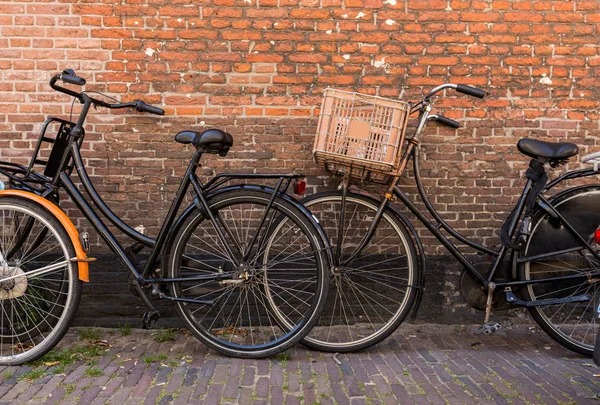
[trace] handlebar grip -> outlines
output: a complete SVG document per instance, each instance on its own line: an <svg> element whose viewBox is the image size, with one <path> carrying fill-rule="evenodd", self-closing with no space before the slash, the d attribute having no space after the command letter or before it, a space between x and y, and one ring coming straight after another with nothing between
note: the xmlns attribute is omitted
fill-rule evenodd
<svg viewBox="0 0 600 405"><path fill-rule="evenodd" d="M136 106L136 110L140 112L146 112L158 115L164 115L165 111L163 109L150 105L146 104L146 103L140 100L141 101L137 101Z"/></svg>
<svg viewBox="0 0 600 405"><path fill-rule="evenodd" d="M452 128L456 129L460 127L460 123L452 119L446 118L448 117L440 116L439 115L436 117L436 121L441 123Z"/></svg>
<svg viewBox="0 0 600 405"><path fill-rule="evenodd" d="M76 85L83 86L86 84L86 80L83 78L76 76L77 75L65 74L63 73L61 76L62 81L68 83Z"/></svg>
<svg viewBox="0 0 600 405"><path fill-rule="evenodd" d="M470 86L459 84L458 84L456 88L456 91L475 97L480 98L484 98L486 94L486 92L482 90Z"/></svg>

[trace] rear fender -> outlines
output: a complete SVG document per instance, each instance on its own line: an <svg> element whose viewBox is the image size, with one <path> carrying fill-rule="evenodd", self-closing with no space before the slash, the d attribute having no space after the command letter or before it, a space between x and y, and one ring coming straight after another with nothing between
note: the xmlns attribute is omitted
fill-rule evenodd
<svg viewBox="0 0 600 405"><path fill-rule="evenodd" d="M17 197L32 201L42 206L53 215L55 216L65 229L75 249L78 266L79 279L85 282L89 282L89 270L88 261L90 261L81 243L78 232L72 222L60 208L48 200L38 195L26 191L9 189L0 191L0 197L11 196Z"/></svg>
<svg viewBox="0 0 600 405"><path fill-rule="evenodd" d="M165 244L166 248L163 258L164 261L169 257L170 249L174 244L174 238L181 226L189 216L193 214L196 210L203 211L200 203L195 196L194 203L187 207L176 220L168 236ZM236 190L252 190L266 192L271 194L275 192L274 188L258 185L249 185L244 184L240 185L234 185L217 189L211 192L205 199L209 202L213 198L221 194ZM330 251L327 238L324 231L318 221L301 203L299 206L306 216L310 218L319 232L322 239L326 245L326 252L329 257ZM295 204L299 204L297 200L287 194L279 192L277 196ZM168 267L167 263L163 261L162 267L164 273Z"/></svg>
<svg viewBox="0 0 600 405"><path fill-rule="evenodd" d="M592 240L594 232L600 225L600 185L587 185L566 190L558 194L549 200L552 205L579 234L588 242ZM528 252L529 256L577 247L581 244L571 232L557 220L550 218L540 210L533 222L532 240L528 243L530 247Z"/></svg>

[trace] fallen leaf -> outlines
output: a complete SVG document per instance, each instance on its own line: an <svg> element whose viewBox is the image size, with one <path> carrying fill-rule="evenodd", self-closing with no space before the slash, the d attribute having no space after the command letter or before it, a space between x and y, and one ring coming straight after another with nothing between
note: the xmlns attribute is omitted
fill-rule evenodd
<svg viewBox="0 0 600 405"><path fill-rule="evenodd" d="M50 367L56 365L60 363L60 361L54 361L52 362L44 362L44 365Z"/></svg>

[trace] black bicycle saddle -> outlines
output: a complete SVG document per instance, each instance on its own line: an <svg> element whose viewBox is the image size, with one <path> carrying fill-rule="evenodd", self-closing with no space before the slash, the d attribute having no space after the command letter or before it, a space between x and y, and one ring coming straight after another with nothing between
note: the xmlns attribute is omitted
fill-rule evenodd
<svg viewBox="0 0 600 405"><path fill-rule="evenodd" d="M208 129L200 133L192 130L179 132L175 137L176 142L184 144L192 144L197 148L204 147L207 153L219 154L221 156L225 156L233 144L233 139L232 135L221 130L217 129Z"/></svg>
<svg viewBox="0 0 600 405"><path fill-rule="evenodd" d="M578 152L578 146L572 143L564 142L548 142L527 138L525 138L518 141L517 146L518 150L522 153L533 158L540 158L538 157L547 158L553 160L563 160L576 155Z"/></svg>

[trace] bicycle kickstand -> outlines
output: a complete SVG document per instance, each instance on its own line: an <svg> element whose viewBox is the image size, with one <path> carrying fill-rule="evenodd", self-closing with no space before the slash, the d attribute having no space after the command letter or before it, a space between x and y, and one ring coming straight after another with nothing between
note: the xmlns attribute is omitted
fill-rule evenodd
<svg viewBox="0 0 600 405"><path fill-rule="evenodd" d="M149 329L157 323L160 317L159 311L155 308L147 297L142 290L142 288L137 280L134 280L133 285L135 289L138 293L140 298L143 300L149 311L145 312L143 316L143 322L142 329Z"/></svg>
<svg viewBox="0 0 600 405"><path fill-rule="evenodd" d="M496 322L489 322L490 315L492 307L492 303L496 285L495 283L491 282L488 286L488 292L485 311L484 324L478 328L478 334L485 334L489 335L493 334L500 329L501 325Z"/></svg>

